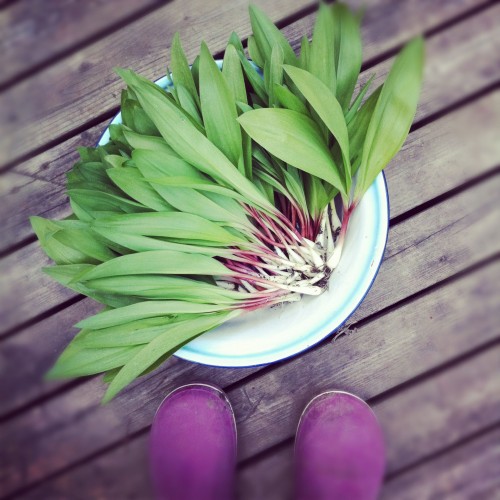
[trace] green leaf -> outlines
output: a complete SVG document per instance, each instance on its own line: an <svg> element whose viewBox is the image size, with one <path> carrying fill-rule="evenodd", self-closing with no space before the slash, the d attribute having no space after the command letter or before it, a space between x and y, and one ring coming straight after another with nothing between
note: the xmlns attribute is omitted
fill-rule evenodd
<svg viewBox="0 0 500 500"><path fill-rule="evenodd" d="M244 78L240 60L236 49L233 45L229 44L226 48L223 61L222 72L227 84L231 91L232 97L234 102L240 102L247 103L247 98Z"/></svg>
<svg viewBox="0 0 500 500"><path fill-rule="evenodd" d="M249 135L259 144L273 155L299 169L319 177L333 185L345 193L345 185L332 159L329 151L322 139L321 134L312 120L303 114L288 109L258 109L243 114L239 119L242 126Z"/></svg>
<svg viewBox="0 0 500 500"><path fill-rule="evenodd" d="M347 127L342 109L334 95L322 81L309 72L301 69L289 66L284 66L285 70L299 90L310 104L314 110L336 139L341 149L343 158L346 177L346 191L350 192L350 180L351 182L350 165L349 140Z"/></svg>
<svg viewBox="0 0 500 500"><path fill-rule="evenodd" d="M234 312L225 315L209 316L202 316L198 318L184 322L183 324L172 325L166 332L158 336L133 357L120 371L113 379L104 397L103 402L107 402L160 358L165 355L172 354L182 346L194 338L207 331L213 329L237 314Z"/></svg>
<svg viewBox="0 0 500 500"><path fill-rule="evenodd" d="M264 68L265 60L260 52L254 37L253 35L249 36L247 41L248 51L250 58L255 64L261 68Z"/></svg>
<svg viewBox="0 0 500 500"><path fill-rule="evenodd" d="M200 94L202 114L207 136L225 155L236 166L242 154L242 141L240 129L237 119L237 112L233 93L206 46L203 42L200 57Z"/></svg>
<svg viewBox="0 0 500 500"><path fill-rule="evenodd" d="M267 81L266 85L269 96L269 107L277 106L279 103L274 93L274 87L277 85L281 85L283 80L283 67L284 57L283 52L279 45L273 47L270 60L265 64L265 82Z"/></svg>
<svg viewBox="0 0 500 500"><path fill-rule="evenodd" d="M345 116L346 123L349 125L350 121L351 121L358 111L365 96L374 79L375 75L374 73L361 88L353 103L349 109Z"/></svg>
<svg viewBox="0 0 500 500"><path fill-rule="evenodd" d="M355 195L355 199L359 200L381 171L394 156L404 143L415 115L420 93L423 73L424 45L422 38L417 38L407 44L397 57L382 88L381 92L371 118L364 143L361 164L358 174L358 180Z"/></svg>
<svg viewBox="0 0 500 500"><path fill-rule="evenodd" d="M193 214L177 212L153 212L138 214L127 214L103 217L92 222L92 228L101 231L105 234L106 230L118 230L126 234L131 234L191 240L205 240L226 245L234 245L241 240L228 232L219 225L209 220Z"/></svg>
<svg viewBox="0 0 500 500"><path fill-rule="evenodd" d="M189 67L189 65L180 41L179 33L175 33L172 41L171 56L172 79L175 87L181 86L185 88L191 96L196 105L200 107L200 102L193 76Z"/></svg>
<svg viewBox="0 0 500 500"><path fill-rule="evenodd" d="M363 150L363 146L370 121L382 89L382 86L379 86L362 105L357 113L352 118L348 125L348 129L350 144L351 159L353 166L352 174L354 175L359 167Z"/></svg>
<svg viewBox="0 0 500 500"><path fill-rule="evenodd" d="M361 67L362 61L362 45L359 21L346 5L339 3L335 3L332 7L334 41L335 64L336 80L336 96L344 111L348 109Z"/></svg>
<svg viewBox="0 0 500 500"><path fill-rule="evenodd" d="M113 182L129 196L143 205L157 211L172 211L175 209L163 199L150 185L143 177L138 169L129 167L117 169L117 168L108 169L107 173Z"/></svg>
<svg viewBox="0 0 500 500"><path fill-rule="evenodd" d="M130 295L144 299L164 300L169 299L208 304L223 304L232 305L238 299L247 298L249 294L224 289L220 287L185 277L149 275L145 276L125 275L90 280L85 283L87 287L97 291L122 295Z"/></svg>
<svg viewBox="0 0 500 500"><path fill-rule="evenodd" d="M204 132L203 124L202 119L195 101L191 95L185 87L179 84L176 87L177 96L180 105L193 120L193 124L202 132Z"/></svg>
<svg viewBox="0 0 500 500"><path fill-rule="evenodd" d="M304 103L294 94L286 87L281 85L275 85L274 89L274 93L277 98L282 106L286 108L303 114L309 117L309 113Z"/></svg>
<svg viewBox="0 0 500 500"><path fill-rule="evenodd" d="M81 347L94 349L98 348L123 347L145 344L151 341L159 334L164 332L167 325L185 320L190 315L166 315L132 321L126 324L95 330L82 330L75 339L74 343Z"/></svg>
<svg viewBox="0 0 500 500"><path fill-rule="evenodd" d="M214 312L225 310L228 306L220 306L190 303L182 301L165 300L167 301L146 301L115 309L105 311L81 321L75 326L79 328L86 329L96 330L124 324L141 319L163 316L171 314L198 314Z"/></svg>
<svg viewBox="0 0 500 500"><path fill-rule="evenodd" d="M314 27L312 41L307 59L308 63L307 69L323 83L327 86L334 95L336 91L336 79L334 59L335 50L334 45L334 24L330 8L321 2Z"/></svg>
<svg viewBox="0 0 500 500"><path fill-rule="evenodd" d="M141 350L143 346L132 346L91 349L83 348L76 345L70 344L59 358L54 366L45 376L49 379L57 379L77 377L96 374L122 366Z"/></svg>
<svg viewBox="0 0 500 500"><path fill-rule="evenodd" d="M278 46L282 49L284 56L284 60L287 64L296 65L297 59L289 43L285 37L281 32L267 16L263 11L254 5L250 5L249 9L251 24L255 41L262 58L264 62L270 60L273 47Z"/></svg>

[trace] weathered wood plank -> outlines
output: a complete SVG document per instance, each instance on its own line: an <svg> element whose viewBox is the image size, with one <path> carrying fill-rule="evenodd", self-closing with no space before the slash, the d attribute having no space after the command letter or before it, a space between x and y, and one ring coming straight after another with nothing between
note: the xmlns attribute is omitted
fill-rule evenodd
<svg viewBox="0 0 500 500"><path fill-rule="evenodd" d="M495 314L500 294L500 264L497 263L436 290L367 324L354 333L322 346L319 354L308 353L292 362L297 377L317 386L327 370L329 374L321 389L334 387L353 390L366 396L373 395L372 387L382 388L373 380L384 378L387 370L389 379L400 379L393 371L403 371L407 377L423 372L482 344L499 335ZM487 353L444 372L380 403L376 408L386 432L389 451L390 470L398 470L398 461L409 453L413 461L489 424L497 416L499 396L494 378L486 384L484 374L490 376L492 364L498 360L498 348L494 354ZM143 434L126 445L102 456L33 490L27 498L67 498L79 483L82 498L100 496L108 498L139 497L148 487L147 458L147 435ZM244 469L240 475L242 498L268 498L263 491L285 491L275 484L284 481L289 469L285 467L287 457L280 454L253 466L259 468L258 477ZM251 408L258 405L259 388L253 389L254 380L243 387L249 397L242 402L238 395L242 390L232 390L229 395L239 419L239 433L247 414L249 419L257 418ZM288 414L287 405L278 399L275 406L268 407L269 418L275 418L278 411L286 412L284 418L294 428L296 420ZM314 386L307 396L295 392L294 377L283 392L291 392L290 398L299 397L301 405L317 392ZM433 427L416 424L428 414L429 404L442 397L433 410ZM398 420L403 414L408 424L402 433ZM266 424L260 434L269 434L275 431ZM478 310L478 296L484 298ZM284 495L273 498L288 498Z"/></svg>
<svg viewBox="0 0 500 500"><path fill-rule="evenodd" d="M500 461L500 428L496 429L446 454L424 464L394 479L386 484L381 498L385 500L391 499L404 500L444 498L452 500L468 499L481 500L491 500L500 498L500 476L498 472L498 465Z"/></svg>
<svg viewBox="0 0 500 500"><path fill-rule="evenodd" d="M500 414L500 393L498 389L500 378L497 368L500 363L500 348L496 347L461 363L405 390L392 394L385 400L372 406L384 431L386 445L387 465L386 472L391 475L476 433L496 423ZM241 500L258 498L262 500L275 500L292 497L293 481L293 441L276 453L248 465L240 470L238 485ZM422 316L428 312L419 308L419 312ZM429 498L426 496L416 496L410 498Z"/></svg>
<svg viewBox="0 0 500 500"><path fill-rule="evenodd" d="M197 2L192 1L186 16L197 16L186 21L179 12L168 5L122 30L90 46L19 85L5 94L5 108L0 116L0 128L9 132L0 138L0 165L9 162L39 148L49 141L64 135L96 118L96 111L102 114L116 108L117 96L122 84L110 70L116 66L129 66L151 78L163 74L167 46L174 31L190 32L190 37L184 36L187 54L190 60L196 52L200 41L204 37L213 52L222 50L229 34L233 29L245 37L250 31L243 1L234 2L221 12L212 10L206 2ZM402 10L403 17L399 18L400 4L382 0L377 13L384 19L385 28L376 34L377 38L394 39L399 44L405 37L404 32L410 35L436 25L438 16L442 23L452 15L461 13L464 9L455 2L446 1L447 9L436 9L429 0L426 9L422 2L413 1L411 6ZM467 21L472 23L471 33L482 34L485 54L495 53L494 9L489 16L477 16L480 22ZM294 2L294 8L283 0L268 2L260 1L274 20L286 16L301 6L308 5L304 0ZM486 74L479 73L488 82L498 78L498 69L490 65L481 68ZM457 79L448 82L451 92L454 87L468 86ZM157 37L145 40L143 33L162 33ZM290 39L296 43L301 33L287 33ZM476 58L478 66L488 60L488 56ZM420 12L420 16L404 16L408 12ZM350 0L355 7L363 4L358 0ZM212 28L216 21L218 28L215 32ZM384 42L384 48L390 47L390 43ZM369 45L367 49L368 57L371 49ZM410 28L408 23L414 21Z"/></svg>
<svg viewBox="0 0 500 500"><path fill-rule="evenodd" d="M370 324L359 332L332 346L328 341L320 348L280 365L268 374L232 392L232 399L238 409L242 458L248 457L293 434L292 423L311 394L332 386L345 388L368 398L441 363L446 353L453 357L472 348L474 342L482 342L497 335L497 322L492 310L482 313L481 306L487 304L491 294L485 292L485 299L473 309L479 320L489 322L488 328L471 331L459 319L463 317L450 305L440 304L433 320L404 314L405 328L386 319L378 335L373 334ZM101 382L95 379L23 414L0 428L3 453L0 459L0 482L7 491L15 490L23 484L34 481L148 426L155 408L166 391L193 378L209 380L222 386L232 383L242 372L196 366L173 359L164 368L136 385L104 407L98 404L103 392ZM351 320L357 321L448 277L500 251L500 237L496 230L500 209L497 202L497 194L500 187L500 175L491 180L446 201L394 227L390 236L386 260L372 289ZM445 323L453 335L453 343L443 332L431 339L425 335L438 331L429 326L446 312ZM385 357L378 351L384 348L392 348ZM369 375L370 381L369 389L363 385ZM260 429L265 427L270 431L261 436ZM349 345L353 346L344 351L337 346ZM179 363L179 371L170 368ZM79 433L73 432L77 421ZM407 334L401 339L401 332L406 330ZM399 363L402 358L407 360L406 364ZM331 356L331 349L335 349L335 356Z"/></svg>
<svg viewBox="0 0 500 500"><path fill-rule="evenodd" d="M223 49L233 29L243 36L250 34L250 25L247 10L248 0L237 0L229 3L223 2L224 8L214 8L214 3L201 0L191 0L182 4L182 8L176 3L169 3L137 21L70 56L6 91L1 104L0 128L3 132L0 141L0 165L9 162L87 123L117 106L119 93L123 85L113 70L114 66L129 67L151 78L164 75L170 42L175 32L181 33L189 60L193 59L198 50L201 40L205 40L213 52ZM256 4L265 7L271 18L275 21L294 14L311 4L311 0L274 0L270 2L257 0Z"/></svg>
<svg viewBox="0 0 500 500"><path fill-rule="evenodd" d="M49 382L44 379L44 374L51 368L57 354L61 352L63 346L68 344L77 330L72 328L75 323L98 312L102 306L91 300L84 300L68 307L63 314L55 314L27 329L21 333L10 337L3 342L0 351L0 418L20 408L33 400L47 395L68 382Z"/></svg>
<svg viewBox="0 0 500 500"><path fill-rule="evenodd" d="M129 20L150 8L164 4L166 0L128 0L110 1L94 0L83 2L75 2L71 0L42 0L37 1L21 0L7 7L0 17L0 32L2 36L0 43L3 68L0 77L0 86L22 74L26 74L32 68L45 63L96 36Z"/></svg>

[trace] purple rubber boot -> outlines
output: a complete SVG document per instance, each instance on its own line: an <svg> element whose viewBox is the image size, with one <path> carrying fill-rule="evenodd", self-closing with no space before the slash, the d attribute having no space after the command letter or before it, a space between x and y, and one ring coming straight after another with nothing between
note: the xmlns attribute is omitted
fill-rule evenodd
<svg viewBox="0 0 500 500"><path fill-rule="evenodd" d="M377 498L383 479L385 464L385 455L382 431L373 412L366 403L357 397L347 393L333 391L321 394L312 400L305 409L301 417L297 432L295 447L296 477L296 499L301 500L372 500Z"/></svg>
<svg viewBox="0 0 500 500"><path fill-rule="evenodd" d="M150 440L150 462L154 491L157 498L163 500L228 500L233 498L234 474L236 462L236 425L231 405L222 391L212 386L201 384L190 384L177 389L168 395L159 407L153 422Z"/></svg>

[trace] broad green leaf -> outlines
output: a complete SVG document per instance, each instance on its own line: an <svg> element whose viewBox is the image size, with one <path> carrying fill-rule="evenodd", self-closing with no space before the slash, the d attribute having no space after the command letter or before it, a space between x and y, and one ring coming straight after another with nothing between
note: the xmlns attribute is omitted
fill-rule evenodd
<svg viewBox="0 0 500 500"><path fill-rule="evenodd" d="M239 117L239 121L247 133L259 144L273 155L299 169L319 177L333 185L345 193L345 185L332 159L329 151L322 139L321 134L312 120L303 114L288 109L260 109L248 112Z"/></svg>
<svg viewBox="0 0 500 500"><path fill-rule="evenodd" d="M306 70L309 68L310 48L310 43L306 35L304 35L301 39L301 47L299 61L299 65L302 69Z"/></svg>
<svg viewBox="0 0 500 500"><path fill-rule="evenodd" d="M167 315L132 321L126 324L112 327L95 330L82 330L75 339L74 343L80 347L89 348L114 347L122 347L145 344L154 339L159 333L163 333L167 325L185 320L190 315Z"/></svg>
<svg viewBox="0 0 500 500"><path fill-rule="evenodd" d="M261 68L264 68L265 60L260 52L254 37L253 35L249 36L247 41L248 51L250 58L255 64Z"/></svg>
<svg viewBox="0 0 500 500"><path fill-rule="evenodd" d="M176 87L177 95L180 105L193 120L193 124L201 131L204 132L202 119L195 101L187 89L179 83Z"/></svg>
<svg viewBox="0 0 500 500"><path fill-rule="evenodd" d="M172 314L200 314L221 311L228 308L224 306L197 304L180 301L167 300L165 301L146 301L115 309L105 311L81 321L75 326L79 328L95 330L124 324L137 320Z"/></svg>
<svg viewBox="0 0 500 500"><path fill-rule="evenodd" d="M94 228L95 231L108 240L129 249L137 252L141 252L153 250L169 250L188 253L199 253L211 256L220 256L231 257L231 251L216 247L200 246L194 245L190 239L189 244L183 243L176 243L152 237L134 234L127 234L118 229L112 230L108 228Z"/></svg>
<svg viewBox="0 0 500 500"><path fill-rule="evenodd" d="M194 79L180 41L179 33L176 33L173 38L171 52L171 65L173 82L176 88L180 85L188 91L196 105L199 106L200 104L199 98L195 84Z"/></svg>
<svg viewBox="0 0 500 500"><path fill-rule="evenodd" d="M301 69L290 66L284 66L285 70L299 90L310 104L314 110L336 139L341 149L344 162L344 166L346 174L346 187L349 193L351 180L350 167L349 140L347 127L342 109L334 95L323 82L311 73Z"/></svg>
<svg viewBox="0 0 500 500"><path fill-rule="evenodd" d="M422 38L417 38L407 44L399 54L396 59L383 86L369 124L364 143L361 163L358 174L358 180L356 188L355 199L359 200L381 171L394 156L404 143L415 115L420 93L423 73L424 45Z"/></svg>
<svg viewBox="0 0 500 500"><path fill-rule="evenodd" d="M54 236L60 229L55 222L40 217L32 216L30 220L32 227L40 242L41 247L50 258L58 264L63 264L86 263L89 259L88 255L79 250L64 244L55 239Z"/></svg>
<svg viewBox="0 0 500 500"><path fill-rule="evenodd" d="M200 94L202 114L207 136L225 155L236 166L242 154L242 142L240 128L237 120L237 112L233 93L206 46L203 42L201 49L200 60Z"/></svg>
<svg viewBox="0 0 500 500"><path fill-rule="evenodd" d="M279 103L274 93L274 87L277 85L281 85L283 81L283 67L284 57L283 52L279 45L273 47L270 60L265 64L265 78L267 89L269 96L269 107L277 106Z"/></svg>
<svg viewBox="0 0 500 500"><path fill-rule="evenodd" d="M71 201L75 201L78 205L93 217L97 217L102 212L117 212L130 213L148 211L147 207L141 204L123 197L104 192L85 189L71 189L67 191Z"/></svg>
<svg viewBox="0 0 500 500"><path fill-rule="evenodd" d="M354 175L359 167L363 150L363 146L366 136L367 130L371 120L371 118L381 91L383 86L379 86L363 104L348 124L348 129L350 144L351 159L353 166L352 174Z"/></svg>
<svg viewBox="0 0 500 500"><path fill-rule="evenodd" d="M144 178L137 168L119 168L107 169L107 173L113 182L129 196L143 205L157 211L172 211L175 209L163 199L151 186Z"/></svg>
<svg viewBox="0 0 500 500"><path fill-rule="evenodd" d="M332 7L334 43L336 82L336 96L345 113L348 109L361 67L362 61L362 45L359 22L355 15L351 12L347 6L341 3L336 3Z"/></svg>
<svg viewBox="0 0 500 500"><path fill-rule="evenodd" d="M289 43L285 37L281 32L267 16L263 11L254 5L250 5L249 9L251 24L255 41L262 58L264 62L270 60L273 47L278 46L282 49L284 55L284 59L287 64L296 65L297 59Z"/></svg>
<svg viewBox="0 0 500 500"><path fill-rule="evenodd" d="M374 80L375 74L373 74L361 88L348 111L345 115L345 119L348 126L352 119L357 113L368 90Z"/></svg>
<svg viewBox="0 0 500 500"><path fill-rule="evenodd" d="M232 305L237 299L248 298L248 293L226 290L218 286L183 277L150 275L146 276L126 275L97 279L86 281L85 285L94 290L101 292L135 296L145 299L163 300L167 299L209 304L223 304Z"/></svg>
<svg viewBox="0 0 500 500"><path fill-rule="evenodd" d="M277 98L279 102L283 107L303 114L309 116L309 113L304 103L294 94L286 87L282 85L275 85L274 89L274 93Z"/></svg>
<svg viewBox="0 0 500 500"><path fill-rule="evenodd" d="M308 56L308 64L307 69L330 89L335 96L336 90L336 77L334 59L335 50L334 43L334 24L330 7L320 2L319 9L314 27L312 39Z"/></svg>
<svg viewBox="0 0 500 500"><path fill-rule="evenodd" d="M97 266L78 278L80 282L85 282L93 279L116 276L138 275L149 274L159 274L212 275L221 276L235 274L221 263L211 257L164 250L135 253L114 258Z"/></svg>
<svg viewBox="0 0 500 500"><path fill-rule="evenodd" d="M204 316L188 321L183 324L173 325L165 332L157 337L147 345L131 359L127 363L113 379L104 397L103 402L107 402L160 358L165 355L172 354L182 346L199 335L218 326L238 314L234 312L226 315L208 316Z"/></svg>
<svg viewBox="0 0 500 500"><path fill-rule="evenodd" d="M92 224L92 228L103 231L108 230L119 230L126 234L132 234L191 240L205 240L226 245L235 245L240 239L224 230L220 225L194 214L175 212L151 212L139 214L127 214L105 217L95 220Z"/></svg>
<svg viewBox="0 0 500 500"><path fill-rule="evenodd" d="M223 61L222 73L226 80L226 82L231 91L234 102L240 102L247 103L247 98L242 66L236 49L233 45L229 44L226 48Z"/></svg>
<svg viewBox="0 0 500 500"><path fill-rule="evenodd" d="M126 128L123 128L123 133L126 140L133 149L150 150L161 153L164 153L170 156L178 157L177 153L171 148L163 138L154 136L149 136L138 134Z"/></svg>
<svg viewBox="0 0 500 500"><path fill-rule="evenodd" d="M70 344L59 358L54 366L45 376L49 379L54 379L69 378L96 374L98 373L122 366L141 350L142 346L113 347L109 348L89 349L80 347Z"/></svg>

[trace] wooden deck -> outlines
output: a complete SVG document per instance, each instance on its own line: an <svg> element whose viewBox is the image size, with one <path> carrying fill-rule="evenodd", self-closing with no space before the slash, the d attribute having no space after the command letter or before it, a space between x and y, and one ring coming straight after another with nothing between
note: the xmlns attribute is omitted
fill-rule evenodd
<svg viewBox="0 0 500 500"><path fill-rule="evenodd" d="M356 393L372 405L386 433L388 462L383 499L500 499L500 142L500 5L483 0L368 0L363 27L364 53L363 79L376 72L379 80L385 76L396 51L413 35L425 33L427 52L425 84L416 120L404 149L386 170L391 202L391 228L383 265L369 294L341 333L299 356L270 366L244 369L222 369L192 364L175 358L103 407L99 404L105 387L99 377L59 383L43 381L43 375L75 332L70 326L100 308L95 303L55 284L39 271L48 262L32 233L26 216L65 217L69 212L63 177L76 158L76 145L93 145L116 110L121 83L111 69L116 66L128 66L151 78L162 76L171 36L179 30L189 59L204 38L214 54L221 52L232 29L246 37L250 32L245 0L172 0L119 0L75 2L68 0L7 0L0 4L0 31L3 62L0 78L0 213L3 223L0 258L0 497L27 499L150 499L146 454L149 427L159 402L172 388L190 381L208 381L226 389L238 419L239 451L238 489L241 500L289 499L294 430L304 405L321 390L336 388ZM315 9L312 0L258 0L297 48L302 32L311 33Z"/></svg>

